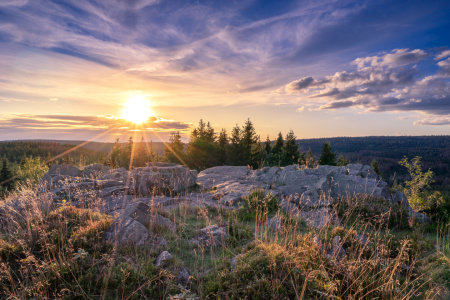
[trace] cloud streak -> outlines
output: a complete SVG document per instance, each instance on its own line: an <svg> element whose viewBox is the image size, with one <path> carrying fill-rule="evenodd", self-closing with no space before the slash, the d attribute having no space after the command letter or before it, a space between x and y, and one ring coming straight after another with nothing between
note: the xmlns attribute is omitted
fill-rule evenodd
<svg viewBox="0 0 450 300"><path fill-rule="evenodd" d="M320 104L315 110L331 110L347 108L361 109L365 112L405 112L414 111L429 116L425 119L414 123L421 125L448 125L446 119L439 116L450 115L450 58L437 62L437 71L433 75L424 76L421 69L417 67L416 63L435 64L435 60L428 60L433 54L420 49L411 50L407 49L396 49L389 53L355 59L352 64L356 66L356 70L350 72L344 71L319 79L315 79L310 76L296 80L278 89L278 93L289 95L298 95L302 101L309 102L313 101ZM447 50L435 56L437 60L447 57ZM430 121L435 117L437 121Z"/></svg>

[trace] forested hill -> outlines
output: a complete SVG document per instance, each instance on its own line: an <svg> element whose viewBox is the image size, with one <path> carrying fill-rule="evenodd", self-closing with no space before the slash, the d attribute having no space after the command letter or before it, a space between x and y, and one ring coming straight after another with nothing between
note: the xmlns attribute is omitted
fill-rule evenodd
<svg viewBox="0 0 450 300"><path fill-rule="evenodd" d="M406 174L406 169L402 168L397 162L405 156L411 158L418 156L422 157L423 167L426 170L431 168L436 175L437 183L442 183L445 179L450 177L450 136L371 136L367 137L343 137L312 139L305 139L297 140L299 146L303 151L307 151L310 147L317 158L320 155L323 143L326 141L330 142L334 151L349 157L352 162L358 161L365 164L369 164L374 158L378 161L380 168L385 174L386 179L396 174L396 178L401 181L403 175Z"/></svg>
<svg viewBox="0 0 450 300"><path fill-rule="evenodd" d="M87 144L86 141L64 140L27 140L24 142L35 141L33 142L38 142L57 143L62 145L66 144L73 145L79 145L83 143L85 143L82 147L88 149L96 151L100 151L106 153L106 154L110 153L111 150L114 145L114 142L99 142L91 141L87 142ZM152 146L154 151L160 154L162 154L164 150L164 143L162 142L152 142ZM122 143L120 144L126 144L126 142Z"/></svg>
<svg viewBox="0 0 450 300"><path fill-rule="evenodd" d="M10 163L20 163L24 157L41 157L44 161L62 154L76 147L74 144L62 144L53 142L33 141L16 141L12 142L0 142L0 158L6 157ZM73 164L81 163L83 165L98 162L102 155L106 156L103 152L87 149L83 147L79 147L74 150L67 153ZM55 161L60 164L64 157L60 157Z"/></svg>

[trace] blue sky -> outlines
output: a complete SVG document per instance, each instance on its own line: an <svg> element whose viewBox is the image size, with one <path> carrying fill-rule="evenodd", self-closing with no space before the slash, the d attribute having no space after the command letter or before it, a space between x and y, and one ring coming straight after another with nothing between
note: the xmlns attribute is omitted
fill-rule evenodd
<svg viewBox="0 0 450 300"><path fill-rule="evenodd" d="M0 3L0 140L46 138L114 141L117 136L124 140L132 133L133 125L119 116L130 97L148 100L153 116L139 128L150 140L165 139L170 131L181 130L185 137L200 118L211 122L217 130L228 129L250 117L263 138L293 129L299 138L342 136L450 134L450 1L180 1L131 0L123 1L83 1L5 0Z"/></svg>

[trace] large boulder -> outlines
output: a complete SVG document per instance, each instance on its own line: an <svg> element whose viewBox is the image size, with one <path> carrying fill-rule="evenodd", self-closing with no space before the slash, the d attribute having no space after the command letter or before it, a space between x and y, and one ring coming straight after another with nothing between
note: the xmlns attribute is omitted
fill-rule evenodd
<svg viewBox="0 0 450 300"><path fill-rule="evenodd" d="M54 164L56 165L52 165L47 173L51 178L52 177L59 175L65 175L73 177L79 177L83 176L81 170L69 164L64 164L60 165Z"/></svg>
<svg viewBox="0 0 450 300"><path fill-rule="evenodd" d="M143 245L149 238L154 236L153 229L159 227L167 228L172 231L175 231L176 225L170 220L154 212L151 207L142 202L136 202L127 205L119 217L116 218L110 228L105 232L105 240L112 242L116 242L119 244L130 242L137 245Z"/></svg>
<svg viewBox="0 0 450 300"><path fill-rule="evenodd" d="M173 191L178 192L189 187L196 185L197 176L197 172L193 171L182 165L165 163L149 163L147 167L133 169L131 176L132 176L132 182L129 191L130 194L134 194L142 196L148 195L153 193L155 189L162 192L169 191Z"/></svg>

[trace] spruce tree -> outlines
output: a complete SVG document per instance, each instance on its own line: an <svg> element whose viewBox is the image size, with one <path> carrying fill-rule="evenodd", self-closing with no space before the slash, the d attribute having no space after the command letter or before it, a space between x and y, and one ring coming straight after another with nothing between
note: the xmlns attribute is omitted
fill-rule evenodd
<svg viewBox="0 0 450 300"><path fill-rule="evenodd" d="M212 167L220 164L218 156L219 148L218 144L215 142L216 138L214 130L209 121L205 126L204 120L200 120L198 127L194 129L191 133L190 139L186 151L186 158L188 165L192 168L199 170Z"/></svg>
<svg viewBox="0 0 450 300"><path fill-rule="evenodd" d="M181 142L181 137L179 131L177 131L170 134L169 141L164 149L164 153L163 156L166 161L179 164L184 164L184 145L182 141Z"/></svg>
<svg viewBox="0 0 450 300"><path fill-rule="evenodd" d="M119 141L119 138L117 138L111 150L110 159L112 169L113 168L117 166L119 166L119 158L121 150L121 145Z"/></svg>
<svg viewBox="0 0 450 300"><path fill-rule="evenodd" d="M12 174L9 168L8 160L7 160L5 156L2 160L2 167L0 171L0 186L4 189L2 190L10 191L13 189L14 183L12 179Z"/></svg>
<svg viewBox="0 0 450 300"><path fill-rule="evenodd" d="M286 134L286 139L282 148L281 157L281 164L282 166L286 166L299 163L300 154L298 146L296 143L296 137L293 131L291 129L287 135Z"/></svg>
<svg viewBox="0 0 450 300"><path fill-rule="evenodd" d="M250 119L247 119L243 127L242 132L241 145L242 165L248 165L256 168L258 163L258 159L260 155L260 149L254 149L257 143L259 143L259 136L256 135L256 131Z"/></svg>
<svg viewBox="0 0 450 300"><path fill-rule="evenodd" d="M316 164L315 156L313 154L311 148L309 148L309 150L306 155L306 161L305 163L308 168L314 168Z"/></svg>
<svg viewBox="0 0 450 300"><path fill-rule="evenodd" d="M267 137L267 138L264 144L264 150L267 156L268 155L271 153L272 145L271 147L271 142L268 134Z"/></svg>
<svg viewBox="0 0 450 300"><path fill-rule="evenodd" d="M319 159L319 164L322 165L329 165L333 166L336 165L336 152L333 153L331 150L332 150L331 144L329 142L325 142L322 147L322 153Z"/></svg>
<svg viewBox="0 0 450 300"><path fill-rule="evenodd" d="M344 157L341 153L341 156L340 154L337 160L337 166L345 166L349 164L350 162L348 157Z"/></svg>
<svg viewBox="0 0 450 300"><path fill-rule="evenodd" d="M133 163L134 166L137 167L145 167L148 161L148 157L146 151L146 145L142 136L141 139L141 140L136 147L135 152L135 157Z"/></svg>
<svg viewBox="0 0 450 300"><path fill-rule="evenodd" d="M280 161L282 150L284 143L283 137L281 132L280 131L274 145L271 150L271 154L273 157L271 162L271 165L279 165L280 163Z"/></svg>
<svg viewBox="0 0 450 300"><path fill-rule="evenodd" d="M228 165L236 166L241 165L242 161L241 150L241 129L236 123L236 126L232 129L230 139L230 143L228 148L229 150L227 154Z"/></svg>
<svg viewBox="0 0 450 300"><path fill-rule="evenodd" d="M379 175L382 176L382 173L380 169L379 168L378 163L374 158L371 164L372 169Z"/></svg>
<svg viewBox="0 0 450 300"><path fill-rule="evenodd" d="M222 165L226 164L227 160L228 136L225 129L221 129L223 130L219 133L218 142L217 140L218 146L218 159L221 165Z"/></svg>

